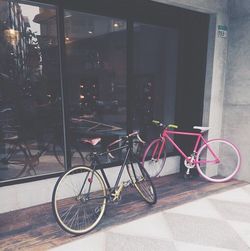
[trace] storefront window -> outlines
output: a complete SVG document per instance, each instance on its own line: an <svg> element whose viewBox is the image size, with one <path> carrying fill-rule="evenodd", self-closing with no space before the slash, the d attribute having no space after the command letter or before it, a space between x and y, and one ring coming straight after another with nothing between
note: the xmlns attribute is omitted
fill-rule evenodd
<svg viewBox="0 0 250 251"><path fill-rule="evenodd" d="M0 181L50 173L64 170L63 161L62 120L58 46L56 15L56 10L53 6L40 4L38 5L27 4L29 2L0 0L0 111Z"/></svg>
<svg viewBox="0 0 250 251"><path fill-rule="evenodd" d="M66 10L64 18L65 22L65 33L67 73L67 91L69 98L70 120L70 143L72 151L72 164L80 164L91 149L90 145L83 142L83 139L87 137L102 137L101 144L103 151L108 143L121 135L126 134L126 105L126 91L127 87L126 82L126 35L126 21L108 17L94 15L73 11Z"/></svg>
<svg viewBox="0 0 250 251"><path fill-rule="evenodd" d="M175 108L176 86L178 39L178 33L176 29L150 25L139 23L134 23L134 46L133 50L134 80L135 89L134 106L133 125L134 129L140 130L143 135L144 139L148 141L159 136L159 130L152 126L152 120L158 120L166 124L175 122Z"/></svg>
<svg viewBox="0 0 250 251"><path fill-rule="evenodd" d="M158 120L166 124L170 123L191 124L201 118L203 99L196 99L189 100L193 85L200 94L204 91L204 66L206 51L206 33L201 40L193 40L192 34L198 29L186 22L197 18L178 8L161 5L150 1L144 3L112 1L86 0L83 5L80 0L70 2L65 0L55 2L57 6L26 0L0 0L0 184L9 184L4 181L30 177L57 174L77 164L90 165L89 153L93 151L104 151L110 142L132 131L139 130L142 138L148 142L159 136L160 131L151 124L152 120ZM86 142L94 138L101 138L101 142L95 147ZM194 111L191 119L185 120L188 108ZM199 53L191 53L195 43ZM118 164L107 159L109 166ZM67 155L67 166L63 159ZM117 162L122 159L118 153ZM207 29L207 16L204 25ZM204 17L197 17L198 21ZM63 19L63 23L56 22Z"/></svg>

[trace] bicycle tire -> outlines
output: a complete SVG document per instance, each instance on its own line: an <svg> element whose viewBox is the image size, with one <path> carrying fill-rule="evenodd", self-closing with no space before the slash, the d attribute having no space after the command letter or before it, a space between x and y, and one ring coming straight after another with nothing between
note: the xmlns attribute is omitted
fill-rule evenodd
<svg viewBox="0 0 250 251"><path fill-rule="evenodd" d="M215 139L209 141L200 148L197 154L196 160L197 162L196 166L198 171L202 177L209 181L214 182L224 182L229 180L233 178L239 170L240 166L241 159L239 151L233 144L225 140L221 139ZM215 157L213 156L212 151L219 157L218 162L214 161Z"/></svg>
<svg viewBox="0 0 250 251"><path fill-rule="evenodd" d="M155 204L157 201L157 196L155 188L151 179L149 175L145 169L140 162L135 159L128 164L127 165L127 170L130 178L136 189L144 200L149 204Z"/></svg>
<svg viewBox="0 0 250 251"><path fill-rule="evenodd" d="M152 177L158 177L162 170L165 164L167 155L165 147L165 145L162 151L161 156L159 156L159 152L163 143L163 139L162 138L158 138L158 139L153 140L148 146L145 151L143 155L142 162L142 164L147 171L151 178Z"/></svg>
<svg viewBox="0 0 250 251"><path fill-rule="evenodd" d="M93 229L100 221L105 211L107 199L105 186L102 178L98 173L90 168L82 166L77 166L66 172L58 179L53 191L52 200L52 206L55 217L60 227L67 232L77 235L86 233ZM83 188L84 193L81 192L81 188Z"/></svg>
<svg viewBox="0 0 250 251"><path fill-rule="evenodd" d="M28 164L27 158L27 154L25 150L22 146L21 144L9 143L5 143L5 145L7 149L6 155L2 158L0 160L1 165L3 165L7 167L3 169L2 177L7 176L5 177L9 179L13 179L20 178L26 172Z"/></svg>

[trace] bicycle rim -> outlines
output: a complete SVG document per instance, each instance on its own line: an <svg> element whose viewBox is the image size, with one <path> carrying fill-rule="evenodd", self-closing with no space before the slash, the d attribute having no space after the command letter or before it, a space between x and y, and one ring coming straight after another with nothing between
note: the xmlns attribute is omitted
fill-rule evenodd
<svg viewBox="0 0 250 251"><path fill-rule="evenodd" d="M240 154L237 148L231 143L225 140L215 139L208 142L201 147L197 154L197 158L196 159L197 163L196 165L198 170L202 177L210 181L215 182L222 182L230 180L238 171L240 167ZM218 161L215 160L218 158Z"/></svg>
<svg viewBox="0 0 250 251"><path fill-rule="evenodd" d="M160 153L163 141L161 140L163 139L155 139L157 140L153 140L146 149L143 156L142 163L142 164L147 171L151 178L152 177L158 177L161 172L165 164L166 160L166 150L164 146L161 153Z"/></svg>
<svg viewBox="0 0 250 251"><path fill-rule="evenodd" d="M145 169L138 160L129 164L127 166L128 173L132 182L139 193L146 202L150 204L155 204L157 200L156 191L151 179L149 175Z"/></svg>
<svg viewBox="0 0 250 251"><path fill-rule="evenodd" d="M66 231L73 234L83 234L93 229L101 219L104 213L106 206L106 191L104 183L102 179L98 173L86 167L79 166L70 170L60 177L55 186L52 199L54 214L59 225Z"/></svg>

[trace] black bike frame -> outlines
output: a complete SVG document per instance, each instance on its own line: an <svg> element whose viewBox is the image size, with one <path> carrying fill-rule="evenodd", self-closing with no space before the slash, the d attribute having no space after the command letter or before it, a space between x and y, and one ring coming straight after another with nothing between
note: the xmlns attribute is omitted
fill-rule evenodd
<svg viewBox="0 0 250 251"><path fill-rule="evenodd" d="M113 151L120 150L126 148L127 148L127 151L123 162L121 166L120 170L116 179L115 186L114 184L113 190L115 190L118 186L120 182L121 178L122 175L125 167L127 163L128 158L131 153L131 148L127 145L125 146L124 146L117 148L111 151ZM110 192L112 192L111 187L105 172L103 166L100 162L98 155L100 156L107 153L101 153L103 154L99 154L95 155L95 160L96 164L94 166L93 171L95 171L97 166L100 170L107 187Z"/></svg>

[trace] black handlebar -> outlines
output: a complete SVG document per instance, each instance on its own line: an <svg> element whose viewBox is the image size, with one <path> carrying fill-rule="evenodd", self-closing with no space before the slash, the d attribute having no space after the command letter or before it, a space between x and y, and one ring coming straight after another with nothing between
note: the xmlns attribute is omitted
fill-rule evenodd
<svg viewBox="0 0 250 251"><path fill-rule="evenodd" d="M126 136L121 137L121 138L110 143L107 148L108 155L112 158L114 158L114 157L110 152L110 147L114 145L119 143L120 142L126 141L133 138L137 138L139 141L140 142L143 144L145 144L145 141L144 141L140 138L139 133L137 130L136 132L134 132Z"/></svg>

